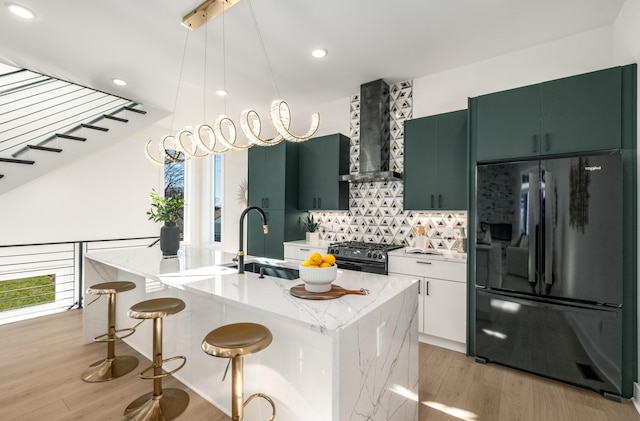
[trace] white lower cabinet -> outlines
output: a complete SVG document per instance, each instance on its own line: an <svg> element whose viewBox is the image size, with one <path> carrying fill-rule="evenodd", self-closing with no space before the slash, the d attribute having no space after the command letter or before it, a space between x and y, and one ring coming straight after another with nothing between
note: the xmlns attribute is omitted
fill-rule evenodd
<svg viewBox="0 0 640 421"><path fill-rule="evenodd" d="M408 276L419 280L419 330L423 341L456 350L465 353L466 334L467 290L466 283L466 261L455 261L432 259L420 256L419 257L390 254L389 261L389 275Z"/></svg>
<svg viewBox="0 0 640 421"><path fill-rule="evenodd" d="M466 285L462 282L430 278L426 278L422 280L424 287L422 298L424 310L423 327L423 332L438 337L462 343L466 343Z"/></svg>
<svg viewBox="0 0 640 421"><path fill-rule="evenodd" d="M323 255L327 253L329 242L307 243L303 241L296 241L292 242L284 242L284 260L291 262L300 263L309 258L309 257L313 252L317 252Z"/></svg>

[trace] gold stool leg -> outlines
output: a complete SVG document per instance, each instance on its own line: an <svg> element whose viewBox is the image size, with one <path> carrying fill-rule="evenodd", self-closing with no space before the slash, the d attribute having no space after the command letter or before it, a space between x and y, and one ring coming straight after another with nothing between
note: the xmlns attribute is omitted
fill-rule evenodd
<svg viewBox="0 0 640 421"><path fill-rule="evenodd" d="M244 416L244 407L254 398L259 397L268 401L272 408L272 415L269 421L274 421L276 412L274 401L268 396L261 393L256 393L252 395L245 401L243 401L243 392L244 388L243 383L243 356L237 356L232 358L232 394L231 398L232 402L232 421L242 421Z"/></svg>
<svg viewBox="0 0 640 421"><path fill-rule="evenodd" d="M162 366L163 361L162 354L162 318L154 318L153 347L153 382L154 380L153 392L140 396L127 407L123 416L123 421L168 421L176 418L187 408L189 401L189 396L184 390L172 388L162 390L162 377L164 377Z"/></svg>
<svg viewBox="0 0 640 421"><path fill-rule="evenodd" d="M94 363L84 370L81 376L82 380L89 382L102 382L112 380L122 376L132 371L138 364L138 358L131 356L115 356L116 327L115 326L116 293L111 293L108 298L108 330L106 342L107 342L107 358Z"/></svg>
<svg viewBox="0 0 640 421"><path fill-rule="evenodd" d="M237 421L242 420L244 415L243 394L243 356L237 356L232 358L232 394L231 398L232 402L232 420Z"/></svg>

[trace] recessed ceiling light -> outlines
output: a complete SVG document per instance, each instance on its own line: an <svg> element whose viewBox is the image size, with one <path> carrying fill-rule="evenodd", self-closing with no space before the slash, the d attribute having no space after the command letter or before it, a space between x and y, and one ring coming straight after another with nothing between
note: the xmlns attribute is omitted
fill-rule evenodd
<svg viewBox="0 0 640 421"><path fill-rule="evenodd" d="M122 86L128 85L126 84L128 83L124 80L116 78L112 79L112 81L115 85Z"/></svg>
<svg viewBox="0 0 640 421"><path fill-rule="evenodd" d="M35 17L35 13L23 6L13 3L6 3L5 6L15 15L25 19L32 19Z"/></svg>
<svg viewBox="0 0 640 421"><path fill-rule="evenodd" d="M317 58L321 58L326 56L327 54L327 50L323 49L316 49L312 51L312 56Z"/></svg>
<svg viewBox="0 0 640 421"><path fill-rule="evenodd" d="M228 91L227 91L223 89L219 89L215 91L217 95L222 96L224 96L228 95Z"/></svg>

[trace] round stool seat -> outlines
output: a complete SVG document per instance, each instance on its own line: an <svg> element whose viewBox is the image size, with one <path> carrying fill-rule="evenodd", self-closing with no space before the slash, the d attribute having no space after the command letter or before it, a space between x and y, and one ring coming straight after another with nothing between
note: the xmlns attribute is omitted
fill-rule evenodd
<svg viewBox="0 0 640 421"><path fill-rule="evenodd" d="M175 298L158 298L156 299L152 299L140 302L134 305L129 309L128 314L129 317L139 319L149 319L162 318L182 311L185 307L185 303L181 299Z"/></svg>
<svg viewBox="0 0 640 421"><path fill-rule="evenodd" d="M131 290L136 288L135 283L127 281L115 281L111 282L107 282L94 285L90 286L86 291L88 294L99 295L114 294Z"/></svg>
<svg viewBox="0 0 640 421"><path fill-rule="evenodd" d="M231 358L248 355L259 351L270 345L272 341L272 334L270 330L263 325L252 323L236 323L219 327L210 332L205 338L202 343L202 350L206 353L213 356L225 358Z"/></svg>

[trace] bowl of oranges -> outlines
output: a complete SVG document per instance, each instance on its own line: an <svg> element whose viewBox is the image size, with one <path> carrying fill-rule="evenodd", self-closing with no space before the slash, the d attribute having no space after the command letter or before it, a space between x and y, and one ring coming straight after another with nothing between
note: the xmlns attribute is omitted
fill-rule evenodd
<svg viewBox="0 0 640 421"><path fill-rule="evenodd" d="M335 263L335 257L331 254L323 255L319 253L315 252L310 255L308 259L303 262L299 265L299 276L304 281L305 289L310 292L326 292L330 290L332 282L336 279L337 273L337 266Z"/></svg>

